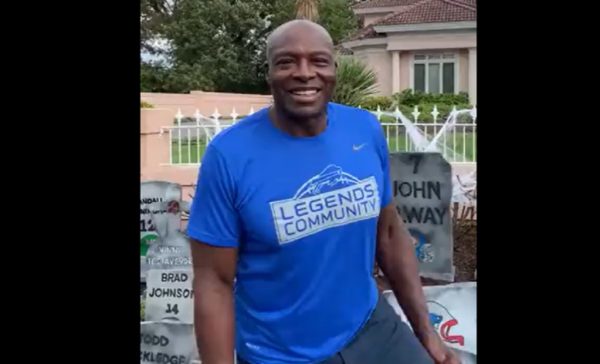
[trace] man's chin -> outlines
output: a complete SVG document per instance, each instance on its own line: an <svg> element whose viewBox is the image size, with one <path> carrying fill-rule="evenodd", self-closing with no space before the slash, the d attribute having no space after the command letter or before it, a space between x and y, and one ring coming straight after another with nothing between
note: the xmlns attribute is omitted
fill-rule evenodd
<svg viewBox="0 0 600 364"><path fill-rule="evenodd" d="M287 109L287 114L291 117L295 119L308 119L318 117L322 115L326 112L326 105L305 105L307 106L300 105L296 105Z"/></svg>

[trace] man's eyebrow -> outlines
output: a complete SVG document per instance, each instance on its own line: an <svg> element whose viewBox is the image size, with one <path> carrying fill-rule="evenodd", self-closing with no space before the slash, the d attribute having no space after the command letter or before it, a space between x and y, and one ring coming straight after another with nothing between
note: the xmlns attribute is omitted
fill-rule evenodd
<svg viewBox="0 0 600 364"><path fill-rule="evenodd" d="M298 54L299 52L292 50L277 50L272 52L272 58L275 58L285 56L294 56ZM326 56L330 58L334 58L330 51L324 50L315 50L317 51L310 52L309 56Z"/></svg>

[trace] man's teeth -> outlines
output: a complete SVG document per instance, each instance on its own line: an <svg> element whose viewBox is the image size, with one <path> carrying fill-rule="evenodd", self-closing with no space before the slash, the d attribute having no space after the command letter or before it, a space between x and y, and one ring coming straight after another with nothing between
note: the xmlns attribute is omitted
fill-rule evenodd
<svg viewBox="0 0 600 364"><path fill-rule="evenodd" d="M315 89L311 90L302 90L292 91L293 94L300 95L313 95L317 93L317 90Z"/></svg>

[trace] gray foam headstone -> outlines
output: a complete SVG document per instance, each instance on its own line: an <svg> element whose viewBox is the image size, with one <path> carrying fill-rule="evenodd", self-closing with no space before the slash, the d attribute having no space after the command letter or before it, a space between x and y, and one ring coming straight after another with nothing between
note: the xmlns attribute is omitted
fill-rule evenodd
<svg viewBox="0 0 600 364"><path fill-rule="evenodd" d="M451 165L438 153L391 153L390 158L390 171L393 194L397 209L414 239L420 274L424 277L449 281L454 281L453 250L452 226L450 211L452 191Z"/></svg>
<svg viewBox="0 0 600 364"><path fill-rule="evenodd" d="M140 259L141 269L140 276L143 281L145 278L146 270L148 269L145 258L149 248L154 245L159 238L158 229L166 232L170 228L174 229L181 218L181 213L178 212L169 217L165 216L169 208L169 203L173 201L181 201L181 186L174 183L163 181L147 181L141 182L140 205L140 235L141 255Z"/></svg>
<svg viewBox="0 0 600 364"><path fill-rule="evenodd" d="M164 322L140 322L141 336L141 343L140 363L153 363L186 364L190 364L194 361L199 361L197 346L195 340L193 325Z"/></svg>
<svg viewBox="0 0 600 364"><path fill-rule="evenodd" d="M459 352L464 352L463 357L474 357L472 362L476 362L477 348L477 303L476 299L477 286L476 282L463 282L440 286L432 286L424 287L424 292L426 299L431 323L446 345ZM383 295L403 321L408 322L392 291L385 291Z"/></svg>
<svg viewBox="0 0 600 364"><path fill-rule="evenodd" d="M167 212L165 214L153 215L153 220L156 224L156 232L158 236L155 243L147 250L146 261L147 269L166 269L188 267L192 265L190 246L188 238L180 231L181 223L181 208L178 201L173 200L162 203Z"/></svg>
<svg viewBox="0 0 600 364"><path fill-rule="evenodd" d="M193 313L194 293L192 287L193 274L192 269L172 269L164 270L150 269L147 274L147 285L145 309L145 319L148 321L154 321L171 320L186 324L193 324Z"/></svg>
<svg viewBox="0 0 600 364"><path fill-rule="evenodd" d="M189 246L156 244L149 248L146 258L147 270L156 269L169 269L188 268L192 266L191 254Z"/></svg>

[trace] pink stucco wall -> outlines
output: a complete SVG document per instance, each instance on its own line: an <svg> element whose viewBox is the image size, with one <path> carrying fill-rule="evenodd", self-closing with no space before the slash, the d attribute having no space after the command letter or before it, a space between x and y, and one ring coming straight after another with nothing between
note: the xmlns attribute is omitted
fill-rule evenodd
<svg viewBox="0 0 600 364"><path fill-rule="evenodd" d="M192 115L198 109L203 115L210 116L217 108L220 115L230 115L234 108L237 114L242 115L247 115L249 111L252 107L255 111L270 104L272 99L271 95L240 94L230 93L221 93L197 91L193 91L188 94L156 93L141 93L141 99L150 103L156 108L161 109L169 109L174 115L179 108L186 115Z"/></svg>
<svg viewBox="0 0 600 364"><path fill-rule="evenodd" d="M154 107L150 109L141 109L140 120L141 155L140 176L142 181L149 180L164 180L180 184L183 189L183 200L189 200L189 196L193 191L197 179L198 165L169 165L169 135L167 129L161 136L161 128L171 126L178 109L186 116L191 116L197 109L206 116L210 115L217 109L222 116L229 115L234 109L240 115L247 115L251 107L256 111L269 105L272 99L270 95L257 95L193 91L189 94L147 93L141 93L141 100L151 103Z"/></svg>

